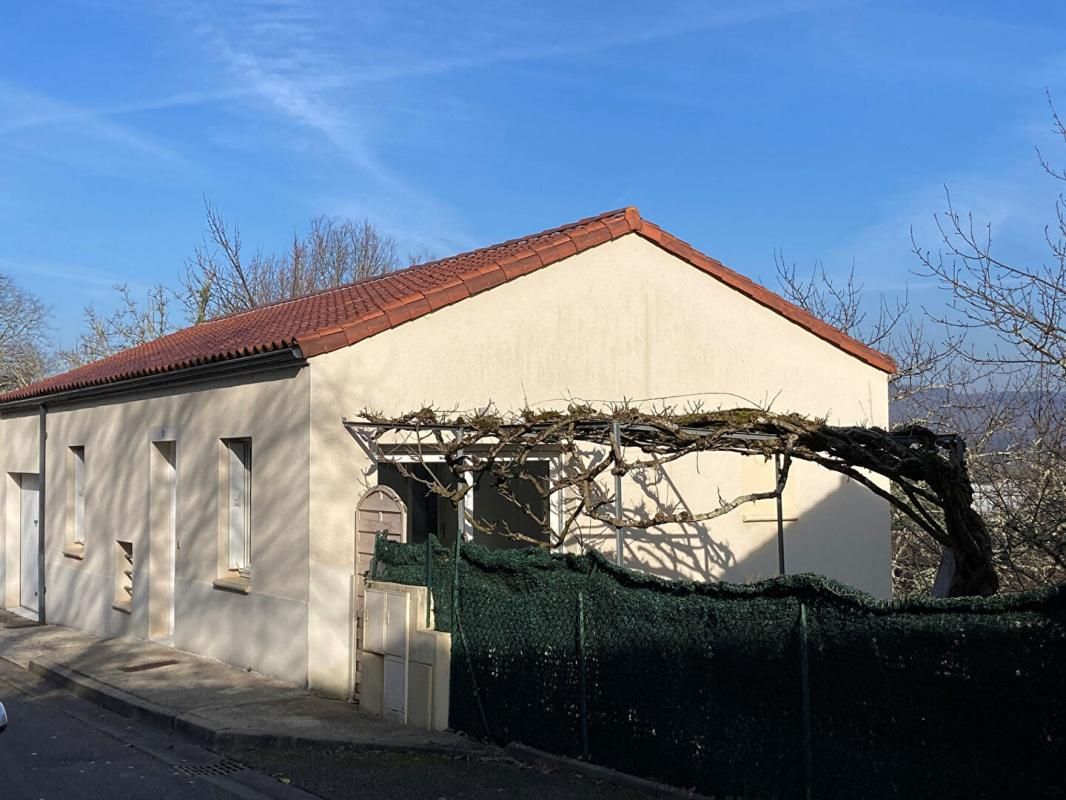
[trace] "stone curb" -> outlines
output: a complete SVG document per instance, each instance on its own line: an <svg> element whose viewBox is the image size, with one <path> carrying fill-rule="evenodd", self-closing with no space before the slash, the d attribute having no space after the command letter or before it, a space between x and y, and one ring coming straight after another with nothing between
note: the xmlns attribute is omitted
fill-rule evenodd
<svg viewBox="0 0 1066 800"><path fill-rule="evenodd" d="M249 748L272 749L345 750L360 752L418 753L453 756L458 755L475 757L489 753L491 748L457 747L434 743L409 742L401 743L302 736L261 730L239 730L215 725L195 715L157 704L59 664L30 660L28 671L74 694L120 715L182 737L198 745L211 749L232 749Z"/></svg>
<svg viewBox="0 0 1066 800"><path fill-rule="evenodd" d="M191 738L209 739L214 732L211 728L188 720L179 721L181 715L174 710L140 698L76 671L54 663L29 660L28 671L61 688L122 716L160 728L167 732L176 732L184 735L192 734Z"/></svg>
<svg viewBox="0 0 1066 800"><path fill-rule="evenodd" d="M616 771L606 767L575 759L550 753L518 743L511 743L504 748L504 753L517 761L533 765L555 769L565 769L595 780L606 782L622 788L635 790L656 797L684 800L714 800L697 793L636 776Z"/></svg>

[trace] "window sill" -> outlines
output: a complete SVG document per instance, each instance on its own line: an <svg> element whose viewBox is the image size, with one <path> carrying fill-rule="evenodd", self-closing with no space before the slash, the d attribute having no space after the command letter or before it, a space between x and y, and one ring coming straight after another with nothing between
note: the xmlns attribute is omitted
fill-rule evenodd
<svg viewBox="0 0 1066 800"><path fill-rule="evenodd" d="M242 594L250 594L250 579L236 576L217 577L213 582L213 587L216 589Z"/></svg>
<svg viewBox="0 0 1066 800"><path fill-rule="evenodd" d="M72 543L65 546L63 550L63 555L68 558L80 560L84 559L85 548L84 544Z"/></svg>
<svg viewBox="0 0 1066 800"><path fill-rule="evenodd" d="M112 605L113 609L127 614L131 614L132 610L131 603L127 602L125 603L116 601Z"/></svg>

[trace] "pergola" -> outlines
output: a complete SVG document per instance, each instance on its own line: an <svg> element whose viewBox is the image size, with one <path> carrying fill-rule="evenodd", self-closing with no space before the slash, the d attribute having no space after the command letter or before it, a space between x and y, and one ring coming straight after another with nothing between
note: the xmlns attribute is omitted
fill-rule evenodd
<svg viewBox="0 0 1066 800"><path fill-rule="evenodd" d="M463 531L471 517L464 501L482 473L491 473L503 478L526 477L525 466L531 455L549 450L575 457L593 447L599 456L585 458L537 489L544 497L566 492L578 498L559 532L560 541L579 517L590 518L614 529L620 554L625 529L700 522L722 516L744 504L759 500L776 499L779 570L784 573L784 527L782 496L793 460L812 462L855 481L882 498L944 548L946 595L993 594L998 587L987 529L972 505L973 493L966 467L964 442L957 435L940 435L918 426L891 431L870 427L829 425L823 420L748 408L704 412L644 411L625 406L602 409L573 405L565 411L524 411L505 416L490 407L476 413L447 415L428 408L394 417L368 412L341 422L376 461L396 463L409 475L456 504ZM700 452L728 452L774 459L775 488L720 500L716 507L702 511L661 512L646 518L624 518L621 480L628 472L660 466ZM393 456L395 446L383 446L383 439L399 435L409 462L429 454L446 464L456 478L453 486L416 474ZM606 496L599 488L609 475L614 479L614 496ZM887 488L875 476L889 479L893 488Z"/></svg>

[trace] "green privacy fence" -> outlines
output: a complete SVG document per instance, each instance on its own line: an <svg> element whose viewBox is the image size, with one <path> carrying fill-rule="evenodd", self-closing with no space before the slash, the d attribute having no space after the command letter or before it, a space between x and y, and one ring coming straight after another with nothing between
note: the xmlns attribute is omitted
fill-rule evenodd
<svg viewBox="0 0 1066 800"><path fill-rule="evenodd" d="M1066 797L1066 592L1062 588L998 598L882 603L830 580L798 575L746 586L668 582L615 567L597 554L560 556L537 550L492 552L467 544L460 559L436 544L404 545L381 541L378 546L374 575L385 581L432 586L438 628L453 632L450 724L453 728L503 744L514 741L713 795L752 798L888 798Z"/></svg>

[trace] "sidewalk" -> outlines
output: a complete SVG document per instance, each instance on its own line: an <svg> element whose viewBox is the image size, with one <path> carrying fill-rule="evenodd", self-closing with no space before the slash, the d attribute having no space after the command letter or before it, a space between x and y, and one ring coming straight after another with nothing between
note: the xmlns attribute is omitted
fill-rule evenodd
<svg viewBox="0 0 1066 800"><path fill-rule="evenodd" d="M101 639L80 631L57 626L39 626L9 612L0 610L0 656L111 710L214 747L345 747L357 750L482 755L495 750L455 734L427 731L395 725L359 712L357 706L341 701L324 699L294 685L165 646L131 638Z"/></svg>

